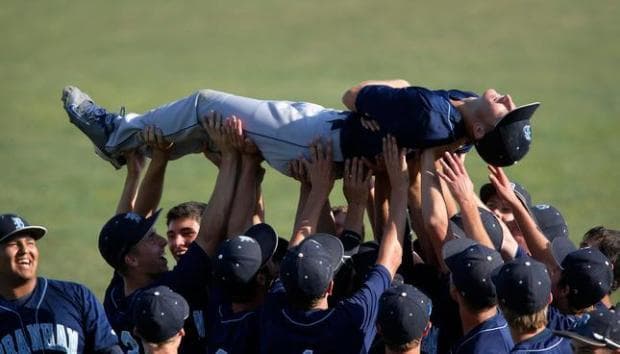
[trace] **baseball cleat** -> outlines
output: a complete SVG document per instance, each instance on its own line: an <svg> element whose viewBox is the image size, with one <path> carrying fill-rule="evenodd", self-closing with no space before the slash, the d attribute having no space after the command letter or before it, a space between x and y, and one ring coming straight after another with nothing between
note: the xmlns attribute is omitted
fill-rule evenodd
<svg viewBox="0 0 620 354"><path fill-rule="evenodd" d="M113 156L106 151L105 146L110 134L115 130L115 121L121 117L118 114L109 112L104 108L99 106L85 93L75 86L66 86L63 90L62 97L63 105L69 117L71 123L77 126L92 142L95 146L95 151L98 155L118 169L126 163L125 159L121 156Z"/></svg>

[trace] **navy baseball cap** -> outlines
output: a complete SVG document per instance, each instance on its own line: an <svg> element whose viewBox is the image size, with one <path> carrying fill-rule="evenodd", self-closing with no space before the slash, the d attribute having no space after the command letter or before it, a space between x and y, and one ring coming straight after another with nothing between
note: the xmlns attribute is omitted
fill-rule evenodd
<svg viewBox="0 0 620 354"><path fill-rule="evenodd" d="M283 282L285 288L288 293L298 293L313 298L320 298L325 292L329 284L333 279L335 274L343 262L344 250L343 246L339 239L334 236L322 233L318 233L305 238L300 244L288 250L280 265L280 276Z"/></svg>
<svg viewBox="0 0 620 354"><path fill-rule="evenodd" d="M23 218L15 214L2 214L0 217L0 242L6 241L15 235L20 234L26 233L36 240L40 239L42 237L47 233L47 228L40 226L32 225Z"/></svg>
<svg viewBox="0 0 620 354"><path fill-rule="evenodd" d="M442 249L442 256L444 261L451 273L451 278L454 285L461 295L471 303L486 307L490 306L496 303L496 290L491 278L492 272L504 263L500 254L495 250L481 245L470 239L455 239L445 243Z"/></svg>
<svg viewBox="0 0 620 354"><path fill-rule="evenodd" d="M506 263L495 271L492 277L493 282L496 288L498 303L502 306L519 315L526 315L533 314L541 310L548 305L549 297L551 293L551 281L546 266L530 257L522 257Z"/></svg>
<svg viewBox="0 0 620 354"><path fill-rule="evenodd" d="M620 349L620 313L601 306L592 311L582 315L573 328L568 330L558 331L554 331L555 334L573 339L591 346L598 347L606 347L610 349Z"/></svg>
<svg viewBox="0 0 620 354"><path fill-rule="evenodd" d="M503 230L496 216L490 211L484 208L478 208L478 209L483 225L493 244L495 250L500 250L503 242ZM453 216L450 220L457 226L462 230L464 230L462 215L459 213Z"/></svg>
<svg viewBox="0 0 620 354"><path fill-rule="evenodd" d="M179 332L184 325L185 320L189 317L189 306L185 299L180 295L176 293L166 286L159 286L147 289L139 293L132 305L132 319L136 331L143 339L150 343L161 343L171 338Z"/></svg>
<svg viewBox="0 0 620 354"><path fill-rule="evenodd" d="M553 206L546 204L537 204L530 209L539 227L548 240L552 241L557 237L569 237L568 228L565 220L559 211Z"/></svg>
<svg viewBox="0 0 620 354"><path fill-rule="evenodd" d="M516 196L527 209L530 210L532 204L532 200L530 195L524 187L524 186L516 182L511 182L511 186ZM490 183L487 183L481 186L479 194L481 200L485 205L491 197L497 193L494 186Z"/></svg>
<svg viewBox="0 0 620 354"><path fill-rule="evenodd" d="M380 296L377 319L377 323L380 327L385 343L391 345L402 345L417 339L421 339L430 320L432 309L432 302L426 295L416 288L408 284L403 284L388 289Z"/></svg>
<svg viewBox="0 0 620 354"><path fill-rule="evenodd" d="M530 119L540 105L539 101L518 107L511 111L502 118L492 131L488 132L484 137L475 143L477 151L484 161L491 165L503 167L512 165L520 160L528 153L532 138Z"/></svg>
<svg viewBox="0 0 620 354"><path fill-rule="evenodd" d="M214 275L216 280L232 285L240 285L248 283L256 274L272 257L277 247L278 241L278 236L272 227L265 223L259 223L249 228L244 234L225 240L220 246L216 254L214 261Z"/></svg>
<svg viewBox="0 0 620 354"><path fill-rule="evenodd" d="M553 240L551 244L553 253L562 270L562 278L565 284L570 287L568 295L569 303L575 308L580 309L588 307L598 302L610 291L613 284L613 268L611 263L607 257L598 249L591 247L577 249L568 238L560 237Z"/></svg>
<svg viewBox="0 0 620 354"><path fill-rule="evenodd" d="M129 252L132 247L142 240L145 236L149 235L160 214L162 209L158 209L154 214L147 218L132 212L119 214L111 218L103 227L99 235L98 245L100 253L106 262L115 269L119 269L124 262L125 255Z"/></svg>

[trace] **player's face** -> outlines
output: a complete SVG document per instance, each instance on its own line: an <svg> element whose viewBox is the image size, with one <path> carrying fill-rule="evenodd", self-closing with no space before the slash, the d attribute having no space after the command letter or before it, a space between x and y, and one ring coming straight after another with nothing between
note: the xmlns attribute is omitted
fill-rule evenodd
<svg viewBox="0 0 620 354"><path fill-rule="evenodd" d="M35 239L27 234L22 234L12 238L5 242L0 243L0 273L4 277L9 277L13 279L22 281L36 279L36 274L38 263L38 258L39 254Z"/></svg>
<svg viewBox="0 0 620 354"><path fill-rule="evenodd" d="M509 112L515 109L516 107L510 95L503 95L492 89L488 89L483 94L480 101L481 107L481 111L485 117L486 123L492 127L496 125L499 121L502 118Z"/></svg>
<svg viewBox="0 0 620 354"><path fill-rule="evenodd" d="M511 206L502 199L496 195L492 195L487 201L486 205L495 215L507 224L511 223L511 222L515 221L514 215Z"/></svg>
<svg viewBox="0 0 620 354"><path fill-rule="evenodd" d="M184 217L169 221L167 233L167 238L170 252L177 262L180 256L187 252L189 245L196 239L200 226L198 221L190 217Z"/></svg>
<svg viewBox="0 0 620 354"><path fill-rule="evenodd" d="M149 235L145 237L135 245L132 254L136 261L136 269L144 273L156 276L168 270L167 261L165 257L165 247L167 243L165 239L153 230Z"/></svg>

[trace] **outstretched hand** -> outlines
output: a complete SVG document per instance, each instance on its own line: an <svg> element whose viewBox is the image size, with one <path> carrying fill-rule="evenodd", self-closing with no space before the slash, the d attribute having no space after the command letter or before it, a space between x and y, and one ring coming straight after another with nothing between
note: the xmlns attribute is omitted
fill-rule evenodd
<svg viewBox="0 0 620 354"><path fill-rule="evenodd" d="M507 202L512 205L518 205L520 202L514 191L514 186L509 179L501 167L497 167L489 165L488 164L488 168L490 172L489 179L494 187L497 193L501 198Z"/></svg>
<svg viewBox="0 0 620 354"><path fill-rule="evenodd" d="M231 141L229 132L233 129L230 124L226 124L226 120L232 119L232 117L224 119L220 113L212 111L207 115L202 117L199 122L208 135L213 143L222 153L231 152L235 150Z"/></svg>
<svg viewBox="0 0 620 354"><path fill-rule="evenodd" d="M310 146L310 160L303 159L303 164L308 176L313 190L320 190L329 193L333 187L334 181L334 177L332 171L333 158L332 155L332 143L330 139L325 143L319 140L315 140Z"/></svg>
<svg viewBox="0 0 620 354"><path fill-rule="evenodd" d="M395 137L388 135L383 138L383 156L390 183L392 189L399 188L407 189L409 184L409 177L408 168L406 160L406 150L398 148Z"/></svg>
<svg viewBox="0 0 620 354"><path fill-rule="evenodd" d="M359 158L355 157L356 158L345 160L343 179L343 192L345 197L349 204L354 204L365 205L367 201L369 192L371 186L372 170L365 170L363 161Z"/></svg>
<svg viewBox="0 0 620 354"><path fill-rule="evenodd" d="M302 158L289 161L288 170L291 177L296 180L305 185L310 185L310 180L307 172L304 165Z"/></svg>
<svg viewBox="0 0 620 354"><path fill-rule="evenodd" d="M451 193L457 201L461 202L469 198L474 192L473 187L474 189L473 183L470 178L464 164L464 159L456 153L445 152L442 159L440 161L443 171L437 170L437 173L441 179L445 181Z"/></svg>
<svg viewBox="0 0 620 354"><path fill-rule="evenodd" d="M257 146L243 131L243 124L241 119L233 115L227 119L225 123L228 127L228 132L232 146L243 155L255 155L258 159L262 160L262 156L261 156Z"/></svg>

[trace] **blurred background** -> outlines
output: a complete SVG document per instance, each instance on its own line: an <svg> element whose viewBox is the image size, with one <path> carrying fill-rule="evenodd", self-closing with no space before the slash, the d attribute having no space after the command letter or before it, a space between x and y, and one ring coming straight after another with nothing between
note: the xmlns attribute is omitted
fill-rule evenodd
<svg viewBox="0 0 620 354"><path fill-rule="evenodd" d="M374 1L367 0L311 1L266 0L258 1L172 1L154 0L81 2L60 0L8 1L0 6L0 212L17 212L32 223L47 226L50 234L39 242L41 275L84 282L101 297L112 273L97 252L97 236L102 225L114 212L126 173L97 158L89 141L69 122L60 102L61 89L68 84L78 85L100 104L116 112L122 104L130 112L140 112L187 95L200 88L211 88L259 98L302 100L342 109L340 97L347 88L363 80L401 78L428 88L455 88L480 92L489 87L511 94L516 103L543 102L533 120L533 143L526 159L506 170L510 177L524 185L537 203L552 203L566 216L572 240L580 240L584 232L596 224L619 229L620 171L619 116L620 2L614 0L586 1L549 0L441 2L406 0ZM169 164L162 204L165 209L187 200L209 200L216 171L202 155L192 155ZM269 221L283 237L290 237L297 200L297 183L269 169L263 185ZM477 188L488 180L486 169L474 152L466 161ZM332 205L342 202L341 185L336 183ZM165 231L164 218L158 224L159 231Z"/></svg>

